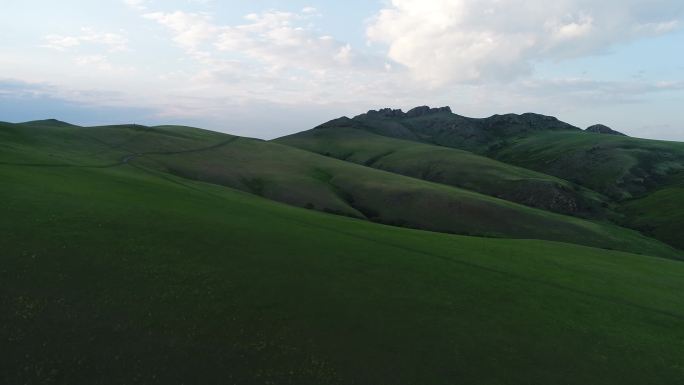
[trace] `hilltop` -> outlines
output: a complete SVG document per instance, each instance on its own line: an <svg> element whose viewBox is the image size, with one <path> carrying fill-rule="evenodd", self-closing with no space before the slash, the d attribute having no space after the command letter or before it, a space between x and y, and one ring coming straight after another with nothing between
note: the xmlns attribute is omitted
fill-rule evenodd
<svg viewBox="0 0 684 385"><path fill-rule="evenodd" d="M481 119L464 117L453 113L449 107L436 108L418 107L407 112L389 109L373 110L355 117L334 119L313 129L281 138L275 141L321 154L448 185L463 187L526 205L569 215L610 221L637 229L648 235L657 237L681 249L684 245L677 231L683 226L684 208L677 203L682 198L677 187L684 183L684 143L631 138L605 126L597 125L584 130L553 117L531 113L497 115ZM664 207L674 208L668 219L654 218L649 212ZM650 202L647 208L631 201ZM647 199L657 194L662 200Z"/></svg>

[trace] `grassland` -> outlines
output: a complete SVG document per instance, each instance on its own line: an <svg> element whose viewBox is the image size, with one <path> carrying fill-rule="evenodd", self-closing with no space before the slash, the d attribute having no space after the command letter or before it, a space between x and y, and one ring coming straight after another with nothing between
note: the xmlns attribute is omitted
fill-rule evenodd
<svg viewBox="0 0 684 385"><path fill-rule="evenodd" d="M125 163L112 167L100 167L99 160L89 167L9 165L0 163L2 215L0 231L0 384L190 384L436 384L471 383L502 384L679 384L684 376L681 354L684 337L684 265L677 261L545 241L472 238L392 227L287 206L224 187L192 181ZM35 162L44 157L70 164L82 154L58 155L54 146L52 155L40 152L25 154Z"/></svg>
<svg viewBox="0 0 684 385"><path fill-rule="evenodd" d="M118 126L89 128L33 124L13 126L4 131L4 142L10 150L0 160L8 165L29 166L35 165L102 168L130 165L158 172L235 188L271 199L306 208L365 219L386 224L451 233L506 238L545 239L672 258L681 258L681 252L636 232L606 223L584 220L531 208L470 191L381 171L278 144L185 127L169 126L158 127Z"/></svg>

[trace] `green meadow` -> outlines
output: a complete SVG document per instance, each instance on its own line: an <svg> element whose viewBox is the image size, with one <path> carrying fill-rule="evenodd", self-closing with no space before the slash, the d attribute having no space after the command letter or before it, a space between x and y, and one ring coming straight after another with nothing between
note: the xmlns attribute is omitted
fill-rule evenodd
<svg viewBox="0 0 684 385"><path fill-rule="evenodd" d="M677 230L670 226L665 234L642 234L602 220L590 220L548 212L445 183L424 180L388 167L368 168L361 157L350 162L279 144L177 126L115 126L87 128L48 121L0 125L0 247L0 383L7 384L582 384L679 384L684 377L684 266L680 251L647 236L675 237ZM676 222L655 210L667 199L634 200L617 211L638 211L647 220ZM467 159L496 167L504 174L533 179L540 174L468 155ZM662 191L674 195L662 212L681 208L675 191ZM540 180L571 186L557 177L539 176Z"/></svg>

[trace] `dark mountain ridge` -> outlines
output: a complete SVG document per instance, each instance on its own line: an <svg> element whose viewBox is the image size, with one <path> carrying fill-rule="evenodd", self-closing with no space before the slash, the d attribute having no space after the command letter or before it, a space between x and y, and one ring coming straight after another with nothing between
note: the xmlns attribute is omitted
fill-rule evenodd
<svg viewBox="0 0 684 385"><path fill-rule="evenodd" d="M587 128L586 131L589 132L603 134L613 135L624 136L628 136L620 132L614 130L609 127L602 124L597 124Z"/></svg>
<svg viewBox="0 0 684 385"><path fill-rule="evenodd" d="M333 120L322 125L317 128L329 128L335 126L362 129L381 135L439 145L481 152L485 151L490 147L500 145L501 141L519 136L542 131L555 131L564 130L582 132L580 128L561 121L554 117L534 113L494 115L487 118L472 118L454 114L450 107L433 108L426 106L420 106L405 112L400 109L389 109L372 110L351 119L346 117Z"/></svg>

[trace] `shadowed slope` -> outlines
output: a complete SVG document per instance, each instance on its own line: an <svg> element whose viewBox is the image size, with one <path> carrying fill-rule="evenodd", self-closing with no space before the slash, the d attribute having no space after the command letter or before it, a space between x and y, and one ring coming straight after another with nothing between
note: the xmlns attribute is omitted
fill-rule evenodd
<svg viewBox="0 0 684 385"><path fill-rule="evenodd" d="M355 128L323 125L322 127L277 139L276 142L344 160L417 178L471 190L534 207L561 213L592 217L599 217L604 215L606 200L599 195L555 177L513 166L465 151L385 137Z"/></svg>
<svg viewBox="0 0 684 385"><path fill-rule="evenodd" d="M625 216L624 222L627 226L638 229L644 233L671 244L680 249L684 250L684 206L684 181L657 191L645 197L625 202L620 209Z"/></svg>

